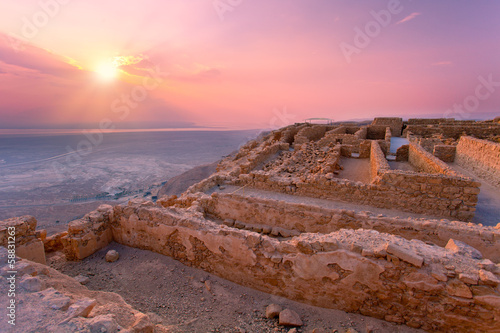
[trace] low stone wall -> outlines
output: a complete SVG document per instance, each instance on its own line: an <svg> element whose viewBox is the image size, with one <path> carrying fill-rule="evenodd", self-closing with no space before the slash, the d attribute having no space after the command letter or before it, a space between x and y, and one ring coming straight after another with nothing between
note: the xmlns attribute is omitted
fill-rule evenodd
<svg viewBox="0 0 500 333"><path fill-rule="evenodd" d="M372 141L371 145L370 158L370 173L371 181L374 182L380 173L387 171L391 169L380 146L377 142Z"/></svg>
<svg viewBox="0 0 500 333"><path fill-rule="evenodd" d="M365 138L372 140L385 140L387 126L383 126L369 125L367 128L367 137Z"/></svg>
<svg viewBox="0 0 500 333"><path fill-rule="evenodd" d="M343 209L329 209L312 205L290 203L260 198L248 197L236 194L227 194L215 193L210 197L200 201L204 212L221 220L230 219L240 221L256 230L265 230L265 226L269 226L268 233L272 233L272 228L279 228L276 235L283 229L287 231L297 231L301 233L321 233L326 234L344 229L356 229L375 230L379 232L400 236L408 240L417 239L444 247L450 239L459 240L479 250L483 256L495 262L500 264L500 230L492 227L482 227L472 223L468 224L459 221L439 220L426 220L406 218L394 218L375 215L368 212L359 213Z"/></svg>
<svg viewBox="0 0 500 333"><path fill-rule="evenodd" d="M97 210L85 215L82 219L78 219L70 222L68 226L68 233L60 238L60 241L67 259L72 260L80 260L107 246L113 240L111 229L111 221L113 221L113 207L109 205L101 205Z"/></svg>
<svg viewBox="0 0 500 333"><path fill-rule="evenodd" d="M451 250L429 245L417 240L408 241L398 237L380 233L374 230L342 230L329 234L304 234L287 240L274 238L249 231L219 225L203 218L201 213L188 215L174 208L168 209L153 207L148 203L114 207L113 237L118 243L153 251L170 256L188 265L201 268L237 283L270 293L318 306L363 314L428 330L453 332L488 331L498 328L500 296L495 289L498 284L498 266L462 255L456 256Z"/></svg>
<svg viewBox="0 0 500 333"><path fill-rule="evenodd" d="M419 170L426 173L435 174L440 174L448 176L457 177L461 177L457 172L450 168L447 164L435 157L420 146L414 143L410 142L409 147L409 154L408 161L415 167Z"/></svg>
<svg viewBox="0 0 500 333"><path fill-rule="evenodd" d="M495 123L481 123L459 124L446 123L434 126L414 125L408 125L403 134L405 135L409 132L419 136L429 137L435 135L441 135L445 138L459 139L462 135L471 135L478 138L484 139L494 135L500 135L500 125Z"/></svg>
<svg viewBox="0 0 500 333"><path fill-rule="evenodd" d="M316 125L314 126L308 126L303 128L299 131L295 137L294 144L299 145L312 141L317 141L323 137L328 129L332 127L317 125Z"/></svg>
<svg viewBox="0 0 500 333"><path fill-rule="evenodd" d="M243 175L233 184L241 186L250 186L254 188L289 194L332 200L342 200L377 207L437 216L449 217L465 221L471 220L474 215L479 183L437 175L424 175L396 170L392 170L385 173L379 173L381 176L375 184L366 184L338 178L329 179L319 176L309 177L305 181L292 177L271 176L261 172L252 172L247 175Z"/></svg>
<svg viewBox="0 0 500 333"><path fill-rule="evenodd" d="M22 216L0 221L0 245L10 250L15 250L15 254L21 258L44 264L46 263L44 247L42 239L37 238L35 228L36 230L37 220L32 216ZM42 232L43 237L47 234Z"/></svg>
<svg viewBox="0 0 500 333"><path fill-rule="evenodd" d="M433 155L441 160L441 161L449 163L454 162L456 153L456 146L450 145L435 145L433 151Z"/></svg>
<svg viewBox="0 0 500 333"><path fill-rule="evenodd" d="M392 117L378 117L373 120L372 125L387 126L388 126L395 137L400 137L402 132L403 122L402 118Z"/></svg>
<svg viewBox="0 0 500 333"><path fill-rule="evenodd" d="M396 161L408 162L409 150L409 145L403 145L397 149L396 154Z"/></svg>
<svg viewBox="0 0 500 333"><path fill-rule="evenodd" d="M487 180L496 186L500 188L500 144L499 144L466 136L460 138L456 151L456 163L466 169Z"/></svg>

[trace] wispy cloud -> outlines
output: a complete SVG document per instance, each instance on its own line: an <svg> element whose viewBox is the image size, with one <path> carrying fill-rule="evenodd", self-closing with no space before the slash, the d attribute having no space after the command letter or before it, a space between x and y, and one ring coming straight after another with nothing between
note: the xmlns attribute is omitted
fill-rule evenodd
<svg viewBox="0 0 500 333"><path fill-rule="evenodd" d="M451 61L439 61L441 62L437 62L430 64L433 66L449 66L453 64Z"/></svg>
<svg viewBox="0 0 500 333"><path fill-rule="evenodd" d="M418 12L414 12L412 13L396 23L397 24L399 24L407 22L415 18L420 15L422 14Z"/></svg>

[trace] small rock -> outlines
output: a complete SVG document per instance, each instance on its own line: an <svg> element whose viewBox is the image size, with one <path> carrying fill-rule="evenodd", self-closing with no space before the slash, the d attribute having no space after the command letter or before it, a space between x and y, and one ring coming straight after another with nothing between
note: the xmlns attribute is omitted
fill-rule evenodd
<svg viewBox="0 0 500 333"><path fill-rule="evenodd" d="M153 333L154 331L154 325L151 321L148 315L142 313L139 313L135 314L135 321L132 325L133 332L149 333Z"/></svg>
<svg viewBox="0 0 500 333"><path fill-rule="evenodd" d="M449 294L453 296L459 296L457 297L467 298L471 299L473 297L472 293L467 285L466 285L462 282L458 280L453 280L448 283L448 284L446 288Z"/></svg>
<svg viewBox="0 0 500 333"><path fill-rule="evenodd" d="M77 301L69 307L68 312L68 317L64 322L68 321L76 317L88 317L88 316L97 303L95 299L85 298L84 298Z"/></svg>
<svg viewBox="0 0 500 333"><path fill-rule="evenodd" d="M114 262L118 260L119 258L119 254L118 252L114 250L111 250L107 252L105 258L107 262Z"/></svg>
<svg viewBox="0 0 500 333"><path fill-rule="evenodd" d="M492 273L488 271L481 269L479 271L479 278L482 284L494 286L495 287L500 284L500 280Z"/></svg>
<svg viewBox="0 0 500 333"><path fill-rule="evenodd" d="M452 239L450 239L447 244L445 248L457 254L467 256L473 259L482 259L483 257L480 251L479 251L471 246L463 242Z"/></svg>
<svg viewBox="0 0 500 333"><path fill-rule="evenodd" d="M348 328L346 331L346 333L358 333L355 329L351 328Z"/></svg>
<svg viewBox="0 0 500 333"><path fill-rule="evenodd" d="M36 292L40 291L44 289L44 282L38 278L27 275L26 275L21 279L20 284L20 286L25 290L29 292Z"/></svg>
<svg viewBox="0 0 500 333"><path fill-rule="evenodd" d="M89 323L90 329L91 327L91 332L99 332L114 333L118 332L118 325L116 321L113 316L114 315L109 314L105 315L100 315L91 319Z"/></svg>
<svg viewBox="0 0 500 333"><path fill-rule="evenodd" d="M207 280L204 282L206 288L210 293L212 289L211 281Z"/></svg>
<svg viewBox="0 0 500 333"><path fill-rule="evenodd" d="M288 333L297 333L297 329L295 328L293 328L289 330Z"/></svg>
<svg viewBox="0 0 500 333"><path fill-rule="evenodd" d="M279 315L279 325L286 326L294 326L298 327L303 325L303 323L298 314L294 311L289 309L284 309L286 310L281 311Z"/></svg>
<svg viewBox="0 0 500 333"><path fill-rule="evenodd" d="M279 316L280 312L283 310L281 306L276 304L270 304L266 309L266 318L274 318L278 316Z"/></svg>
<svg viewBox="0 0 500 333"><path fill-rule="evenodd" d="M86 276L82 275L78 275L73 278L78 282L83 285L85 285L91 280Z"/></svg>
<svg viewBox="0 0 500 333"><path fill-rule="evenodd" d="M478 274L468 273L460 273L458 278L461 281L468 284L474 285L478 284L478 279L480 278L476 275Z"/></svg>

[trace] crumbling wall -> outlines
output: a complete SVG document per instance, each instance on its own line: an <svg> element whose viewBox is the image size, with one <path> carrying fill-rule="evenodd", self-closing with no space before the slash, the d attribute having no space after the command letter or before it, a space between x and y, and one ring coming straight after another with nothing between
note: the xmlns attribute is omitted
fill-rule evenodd
<svg viewBox="0 0 500 333"><path fill-rule="evenodd" d="M342 200L359 204L436 216L450 217L465 221L473 219L480 184L467 179L453 178L441 175L426 175L396 170L391 170L380 174L379 181L373 184L366 184L343 179L328 179L320 175L308 177L304 180L299 178L271 176L263 172L252 172L246 175L242 175L234 184L242 186L248 185L255 188L296 195L333 200Z"/></svg>
<svg viewBox="0 0 500 333"><path fill-rule="evenodd" d="M237 283L270 293L318 306L359 313L428 330L436 330L452 332L489 331L498 328L500 296L495 289L498 284L498 266L462 255L456 257L451 250L429 245L417 240L408 241L398 237L380 233L374 230L342 230L328 234L305 234L285 240L270 237L253 232L219 225L203 218L202 211L189 215L183 214L175 209L163 209L144 204L114 208L113 237L121 244L149 250L168 255L188 265L201 268Z"/></svg>
<svg viewBox="0 0 500 333"><path fill-rule="evenodd" d="M381 216L365 212L358 213L350 210L340 209L330 209L317 206L243 196L236 193L232 194L216 193L200 202L206 214L224 220L228 219L243 222L242 228L254 230L261 233L279 235L286 237L293 235L293 230L302 233L319 233L326 234L344 229L356 229L375 230L379 232L400 236L408 240L415 239L445 247L450 238L461 241L479 250L483 256L495 262L500 264L500 230L493 227L484 227L457 221L441 220L428 220Z"/></svg>
<svg viewBox="0 0 500 333"><path fill-rule="evenodd" d="M314 142L317 141L322 138L325 134L328 128L328 126L316 125L312 126L308 126L303 128L299 131L295 137L294 144L299 145L312 141Z"/></svg>
<svg viewBox="0 0 500 333"><path fill-rule="evenodd" d="M456 163L461 166L471 171L480 177L486 179L497 187L500 187L500 144L499 144L466 136L460 138L456 151Z"/></svg>
<svg viewBox="0 0 500 333"><path fill-rule="evenodd" d="M68 233L60 239L66 258L70 260L80 260L107 246L112 241L111 222L113 219L113 207L109 205L101 205L98 209L85 215L82 219L78 219L70 222L68 226Z"/></svg>
<svg viewBox="0 0 500 333"><path fill-rule="evenodd" d="M46 263L44 247L42 239L37 238L36 231L37 220L32 216L22 216L0 221L0 245L10 250L15 250L15 254L21 258L44 264ZM43 238L47 234L42 232Z"/></svg>

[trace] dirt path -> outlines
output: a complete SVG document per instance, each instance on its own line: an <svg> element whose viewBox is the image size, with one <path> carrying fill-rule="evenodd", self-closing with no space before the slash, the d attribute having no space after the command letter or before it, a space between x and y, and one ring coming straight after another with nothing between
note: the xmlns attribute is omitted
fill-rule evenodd
<svg viewBox="0 0 500 333"><path fill-rule="evenodd" d="M424 332L415 329L356 314L349 314L342 311L314 307L299 303L241 286L200 270L186 266L168 257L148 251L136 249L113 243L106 248L80 262L68 262L56 265L63 273L73 276L80 274L89 276L90 281L86 286L90 289L116 292L137 310L147 313L157 322L171 327L173 332L288 332L289 328L279 327L276 319L268 319L264 317L266 305L275 303L295 311L300 315L305 324L297 332L333 332L344 333L350 326L360 333L369 332ZM116 249L120 254L120 259L112 264L104 260L105 253L110 249Z"/></svg>
<svg viewBox="0 0 500 333"><path fill-rule="evenodd" d="M472 178L481 183L480 192L478 196L478 203L477 203L475 216L473 222L482 224L486 226L496 226L500 221L500 189L492 185L487 181L478 177L474 174L454 163L448 163L449 166L466 176Z"/></svg>

